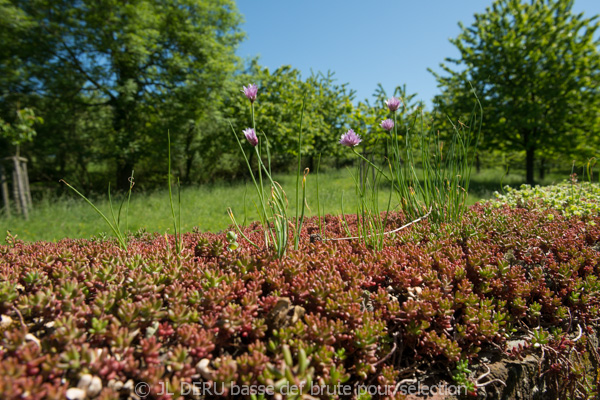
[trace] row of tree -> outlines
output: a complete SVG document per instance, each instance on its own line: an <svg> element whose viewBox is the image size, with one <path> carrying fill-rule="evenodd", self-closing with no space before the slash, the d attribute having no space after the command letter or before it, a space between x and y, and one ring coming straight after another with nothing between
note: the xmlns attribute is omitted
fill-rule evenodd
<svg viewBox="0 0 600 400"><path fill-rule="evenodd" d="M244 66L234 53L244 35L240 28L242 19L233 0L129 0L0 0L0 119L6 127L17 122L19 110L32 109L45 123L36 125L36 139L22 146L22 153L30 158L32 181L53 182L66 177L87 190L104 187L107 177L126 188L132 169L147 187L163 182L166 169L166 132L171 131L174 159L181 181L188 183L201 182L221 177L235 177L244 173L230 126L239 132L250 125L250 111L239 92L243 84L256 83L260 88L260 101L256 102L257 128L270 136L275 167L286 168L296 152L301 106L305 103L303 156L311 167L320 153L344 163L344 153L336 143L340 134L350 127L364 135L366 151L385 151L383 131L377 126L386 117L383 101L393 94L404 98L407 108L399 122L408 127L418 109L415 97L400 87L389 93L378 87L372 101L355 102L353 90L335 80L333 74L314 74L303 78L298 70L285 66L271 72L254 61ZM597 20L572 13L572 0L497 0L484 13L475 15L475 22L452 41L460 51L460 58L443 65L446 74L437 75L441 93L434 100L432 116L441 132L451 132L450 123L467 120L476 92L484 108L484 130L480 150L524 155L528 181L533 182L536 159L584 159L596 155L600 141L600 63ZM0 137L0 156L8 156L16 151L7 135Z"/></svg>
<svg viewBox="0 0 600 400"><path fill-rule="evenodd" d="M534 183L534 166L539 164L543 175L545 160L574 160L585 160L600 155L600 42L597 30L600 25L596 16L590 18L573 13L573 0L498 0L482 14L476 14L474 23L469 28L460 24L462 33L451 41L459 50L461 58L445 60L454 67L442 63L446 76L436 75L442 92L434 100L435 108L443 114L459 116L471 110L469 102L474 90L481 100L484 110L483 128L485 149L499 151L503 153L521 152L525 154L526 179L530 183Z"/></svg>

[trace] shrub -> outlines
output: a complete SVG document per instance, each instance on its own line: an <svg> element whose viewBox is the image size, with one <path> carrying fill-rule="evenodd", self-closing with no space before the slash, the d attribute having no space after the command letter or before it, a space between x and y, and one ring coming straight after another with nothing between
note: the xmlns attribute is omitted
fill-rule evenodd
<svg viewBox="0 0 600 400"><path fill-rule="evenodd" d="M532 187L529 185L521 185L520 189L516 190L506 185L504 194L500 194L496 192L496 199L495 206L499 208L503 204L528 208L550 208L558 211L563 215L568 217L573 216L580 216L587 217L600 214L600 185L587 182L579 183L574 175L571 180L555 185L543 187L538 186ZM548 218L554 218L553 214L548 214Z"/></svg>

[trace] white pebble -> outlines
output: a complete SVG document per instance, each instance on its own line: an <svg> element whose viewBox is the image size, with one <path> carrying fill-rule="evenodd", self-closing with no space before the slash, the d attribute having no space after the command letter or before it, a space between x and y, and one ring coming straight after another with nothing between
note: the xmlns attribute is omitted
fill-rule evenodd
<svg viewBox="0 0 600 400"><path fill-rule="evenodd" d="M86 392L83 390L79 388L69 388L66 393L66 398L69 400L85 400L86 398Z"/></svg>

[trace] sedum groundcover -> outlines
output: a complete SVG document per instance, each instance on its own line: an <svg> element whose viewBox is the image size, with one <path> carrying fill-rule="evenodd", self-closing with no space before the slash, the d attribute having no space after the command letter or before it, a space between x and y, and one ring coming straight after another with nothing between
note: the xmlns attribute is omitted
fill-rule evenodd
<svg viewBox="0 0 600 400"><path fill-rule="evenodd" d="M146 235L132 239L125 251L113 240L63 240L57 243L25 243L9 236L0 251L0 399L42 399L87 398L109 399L242 398L403 398L401 391L368 394L369 388L430 381L461 384L469 394L503 384L484 376L490 359L520 359L531 353L540 355L539 370L553 392L574 396L594 394L594 377L586 372L585 361L593 358L587 343L593 335L600 315L600 216L568 217L549 209L498 207L490 204L472 206L458 223L435 226L424 220L388 237L382 251L373 251L359 241L317 240L347 236L339 217L326 216L320 236L317 220L307 219L298 250L289 250L284 258L250 246L242 238L236 251L227 250L226 234L185 233L181 253L177 254L172 236ZM264 238L257 224L243 229L248 238L260 245ZM401 226L407 220L400 212L389 217L389 227ZM357 217L346 216L351 228ZM363 387L368 393L347 392Z"/></svg>

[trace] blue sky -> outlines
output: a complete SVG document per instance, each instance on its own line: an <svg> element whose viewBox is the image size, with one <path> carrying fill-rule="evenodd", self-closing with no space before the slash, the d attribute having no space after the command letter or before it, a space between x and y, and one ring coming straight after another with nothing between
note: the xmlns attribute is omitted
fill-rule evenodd
<svg viewBox="0 0 600 400"><path fill-rule="evenodd" d="M272 69L288 64L302 71L303 77L310 75L310 71L334 71L340 83L349 83L349 87L357 91L357 100L370 98L378 83L382 84L387 92L391 93L396 86L406 84L408 93L417 93L419 98L429 104L433 96L438 93L435 79L427 68L439 71L438 65L447 57L458 57L458 51L447 40L459 35L458 21L468 26L474 21L473 14L484 12L486 7L492 4L491 0L328 0L237 0L238 7L246 20L242 28L248 36L236 53L242 57L259 56L260 64ZM600 13L600 0L575 0L574 12L584 12L586 18Z"/></svg>

